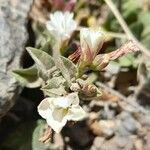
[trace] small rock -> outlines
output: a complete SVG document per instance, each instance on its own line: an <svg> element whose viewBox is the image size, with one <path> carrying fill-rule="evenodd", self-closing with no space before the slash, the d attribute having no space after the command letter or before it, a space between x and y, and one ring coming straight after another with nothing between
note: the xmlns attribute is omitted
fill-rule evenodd
<svg viewBox="0 0 150 150"><path fill-rule="evenodd" d="M113 138L107 141L106 139L105 141L102 145L100 149L101 150L133 150L133 144L132 140L131 140L128 138L124 138L120 136L114 136Z"/></svg>
<svg viewBox="0 0 150 150"><path fill-rule="evenodd" d="M94 121L90 126L90 128L92 131L94 135L101 136L102 134L101 128L100 127L98 121Z"/></svg>
<svg viewBox="0 0 150 150"><path fill-rule="evenodd" d="M115 125L114 121L109 120L105 121L106 120L101 120L99 123L101 129L103 134L106 138L109 138L113 136L114 134Z"/></svg>
<svg viewBox="0 0 150 150"><path fill-rule="evenodd" d="M19 94L21 89L16 81L12 75L12 70L17 69L20 67L20 62L22 58L22 54L23 54L25 48L26 42L28 38L26 26L28 21L27 19L33 0L0 0L0 52L0 102L0 118L5 115L8 111L14 104Z"/></svg>
<svg viewBox="0 0 150 150"><path fill-rule="evenodd" d="M89 113L89 118L90 120L94 120L98 119L98 113L92 112Z"/></svg>
<svg viewBox="0 0 150 150"><path fill-rule="evenodd" d="M113 121L109 120L102 120L98 122L98 121L93 122L90 127L93 133L98 136L103 136L107 138L109 138L113 136L114 134L115 127L115 123Z"/></svg>
<svg viewBox="0 0 150 150"><path fill-rule="evenodd" d="M141 126L140 123L133 118L130 113L123 112L120 116L120 118L122 122L121 126L127 130L128 132L132 134L137 132L139 128L140 130Z"/></svg>
<svg viewBox="0 0 150 150"><path fill-rule="evenodd" d="M124 148L128 143L128 138L123 137L119 137L119 139L117 136L117 144L119 148Z"/></svg>
<svg viewBox="0 0 150 150"><path fill-rule="evenodd" d="M146 130L148 131L145 133L144 142L144 150L150 150L150 128Z"/></svg>
<svg viewBox="0 0 150 150"><path fill-rule="evenodd" d="M142 115L139 119L140 123L145 126L150 126L150 116L148 115Z"/></svg>
<svg viewBox="0 0 150 150"><path fill-rule="evenodd" d="M102 137L96 137L94 140L93 144L95 148L99 149L102 145L103 144L105 139Z"/></svg>
<svg viewBox="0 0 150 150"><path fill-rule="evenodd" d="M54 136L54 143L58 146L56 147L60 150L64 150L64 143L63 138L61 134L55 133Z"/></svg>
<svg viewBox="0 0 150 150"><path fill-rule="evenodd" d="M135 150L144 150L143 144L142 140L138 139L137 139L134 144Z"/></svg>
<svg viewBox="0 0 150 150"><path fill-rule="evenodd" d="M132 133L136 133L139 127L140 126L138 122L132 118L128 118L130 119L125 119L123 123L123 125L128 131Z"/></svg>
<svg viewBox="0 0 150 150"><path fill-rule="evenodd" d="M118 127L117 130L117 134L121 136L129 136L130 134L126 128L122 126L122 122Z"/></svg>

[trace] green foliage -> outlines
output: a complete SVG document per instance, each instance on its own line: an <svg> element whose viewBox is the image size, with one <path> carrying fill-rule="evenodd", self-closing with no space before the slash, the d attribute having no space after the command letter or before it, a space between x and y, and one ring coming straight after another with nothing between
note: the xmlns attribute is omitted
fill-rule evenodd
<svg viewBox="0 0 150 150"><path fill-rule="evenodd" d="M48 70L52 69L51 68L55 66L54 60L53 59L50 55L43 51L30 47L28 47L27 50L30 55L35 62L36 65L38 69L40 74L44 80L49 78L50 75L48 74Z"/></svg>
<svg viewBox="0 0 150 150"><path fill-rule="evenodd" d="M120 10L120 11L128 25L131 30L137 38L139 40L148 48L150 48L150 26L149 28L150 20L150 12L143 9L144 5L142 1L140 0L123 0L120 5L121 5ZM119 25L118 21L110 11L110 12L106 21L104 25L104 26L108 31L121 32L122 30L121 26Z"/></svg>
<svg viewBox="0 0 150 150"><path fill-rule="evenodd" d="M149 27L150 23L150 12L142 11L144 12L140 12L139 14L139 18L141 22L143 25L143 30L141 38L142 43L148 48L150 48L150 41L149 43L150 39L150 25Z"/></svg>
<svg viewBox="0 0 150 150"><path fill-rule="evenodd" d="M50 47L50 43L48 41L41 49L31 48L33 47L28 47L27 50L30 55L35 62L35 63L36 64L31 67L24 69L14 70L13 73L17 80L24 86L31 88L42 86L41 90L43 91L45 95L50 96L56 96L65 95L66 93L67 81L64 76L65 73L66 75L66 71L69 74L71 79L74 78L75 80L75 74L76 76L77 69L74 63L73 63L68 59L62 56L60 56L60 58L66 70L58 68L55 66L55 62L53 58L47 53Z"/></svg>
<svg viewBox="0 0 150 150"><path fill-rule="evenodd" d="M118 59L118 62L121 67L128 67L132 66L135 67L136 66L135 59L134 55L132 54L128 54L124 56L123 56Z"/></svg>
<svg viewBox="0 0 150 150"><path fill-rule="evenodd" d="M62 56L61 55L62 62L63 60L64 65L68 72L69 72L70 76L71 79L75 77L77 72L77 68L75 64L73 62L66 58ZM64 73L65 73L65 72L64 71Z"/></svg>
<svg viewBox="0 0 150 150"><path fill-rule="evenodd" d="M53 96L51 97L65 95L66 93L64 83L65 85L66 80L61 76L58 77L54 77L48 80L46 85L44 87L43 86L41 90L43 90L44 94L48 96Z"/></svg>
<svg viewBox="0 0 150 150"><path fill-rule="evenodd" d="M38 77L38 71L35 65L32 66L26 69L21 69L15 70L13 71L13 75L14 75L17 81L18 81L24 86L31 88L35 88L40 86L42 82L41 78Z"/></svg>

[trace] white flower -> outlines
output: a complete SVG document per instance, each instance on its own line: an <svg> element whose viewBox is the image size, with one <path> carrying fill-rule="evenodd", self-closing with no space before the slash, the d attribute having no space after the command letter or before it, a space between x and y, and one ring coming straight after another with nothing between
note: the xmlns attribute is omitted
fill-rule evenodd
<svg viewBox="0 0 150 150"><path fill-rule="evenodd" d="M63 127L67 122L69 120L77 121L82 119L87 116L86 115L85 111L83 110L81 106L79 106L79 100L78 95L77 93L74 93L70 94L65 97L59 97L53 98L55 97L47 98L46 98L39 104L38 109L39 114L45 119L50 127L56 132L60 132Z"/></svg>
<svg viewBox="0 0 150 150"><path fill-rule="evenodd" d="M73 13L67 12L56 11L55 13L51 14L50 15L50 21L47 21L46 25L48 30L49 30L54 37L58 40L64 41L69 39L71 35L76 28L77 27L77 23L73 19Z"/></svg>
<svg viewBox="0 0 150 150"><path fill-rule="evenodd" d="M81 61L85 61L83 62L88 61L90 63L91 63L98 53L100 49L101 48L104 41L104 34L102 32L95 30L87 28L82 28L80 31L80 37L81 53L81 57L82 55L81 59L84 59Z"/></svg>

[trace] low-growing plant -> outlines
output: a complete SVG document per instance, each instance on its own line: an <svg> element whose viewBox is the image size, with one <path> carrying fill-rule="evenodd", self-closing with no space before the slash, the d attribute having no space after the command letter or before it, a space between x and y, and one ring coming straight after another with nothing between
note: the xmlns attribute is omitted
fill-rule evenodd
<svg viewBox="0 0 150 150"><path fill-rule="evenodd" d="M100 51L107 35L97 28L96 29L90 28L80 28L80 43L71 55L65 57L68 49L70 40L74 32L78 27L77 23L73 18L73 13L57 11L50 15L50 20L47 21L45 28L49 33L46 37L47 37L45 44L41 47L37 49L38 48L26 47L27 51L34 61L36 63L32 66L24 69L14 70L13 73L16 78L22 85L27 87L32 88L40 87L44 94L44 100L42 100L38 107L38 111L41 116L46 120L48 125L56 132L60 132L67 122L68 121L77 121L88 117L87 113L80 104L80 100L87 100L100 99L102 94L101 90L96 86L90 78L88 73L91 72L97 73L95 72L103 71L110 61L114 60L126 54L131 52L135 52L139 50L137 46L130 40L121 47L116 50L109 53L101 54Z"/></svg>

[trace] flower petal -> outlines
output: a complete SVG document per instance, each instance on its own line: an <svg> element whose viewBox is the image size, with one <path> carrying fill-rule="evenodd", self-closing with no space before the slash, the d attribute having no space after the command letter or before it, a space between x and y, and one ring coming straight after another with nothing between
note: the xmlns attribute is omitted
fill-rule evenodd
<svg viewBox="0 0 150 150"><path fill-rule="evenodd" d="M38 106L38 112L42 117L46 119L47 118L48 118L51 113L52 110L51 109L52 106L51 103L53 99L54 98L45 98L45 99L41 101L41 102Z"/></svg>
<svg viewBox="0 0 150 150"><path fill-rule="evenodd" d="M46 119L46 120L48 124L54 131L58 133L58 131L59 133L65 124L66 124L67 120L65 117L65 114L63 109L57 110L57 108L55 108L52 102L56 100L53 98L47 98L45 99L39 104L38 109L39 114L45 119Z"/></svg>
<svg viewBox="0 0 150 150"><path fill-rule="evenodd" d="M46 120L48 124L55 132L59 133L65 125L67 122L67 118L66 120L65 116L61 122L55 120L52 115L50 116L48 116L50 117L46 119L48 120Z"/></svg>
<svg viewBox="0 0 150 150"><path fill-rule="evenodd" d="M94 30L87 28L82 28L80 31L80 40L81 48L83 51L83 53L88 53L85 51L89 51L90 49L91 56L93 60L95 56L96 56L100 49L102 45L104 40L104 36L102 32L95 30Z"/></svg>
<svg viewBox="0 0 150 150"><path fill-rule="evenodd" d="M73 18L73 13L67 12L56 11L55 13L51 14L50 15L50 21L47 21L46 26L47 28L55 38L60 40L64 41L70 38L71 35L74 30L76 29L77 25L77 24Z"/></svg>
<svg viewBox="0 0 150 150"><path fill-rule="evenodd" d="M59 122L61 122L67 113L67 109L59 108L55 108L52 113L52 115L54 119L55 120Z"/></svg>
<svg viewBox="0 0 150 150"><path fill-rule="evenodd" d="M68 112L67 117L66 115L67 120L72 120L77 121L82 119L86 117L88 115L86 113L81 106L75 106L77 107L72 107L72 108L68 110Z"/></svg>
<svg viewBox="0 0 150 150"><path fill-rule="evenodd" d="M59 97L55 98L55 100L53 102L54 106L64 108L65 109L71 106L72 104L72 106L76 106L79 105L79 100L78 95L75 91L74 93L72 93L68 95L65 97Z"/></svg>
<svg viewBox="0 0 150 150"><path fill-rule="evenodd" d="M64 108L64 109L70 106L71 105L71 101L66 97L59 97L55 98L55 100L53 102L54 106L59 107L57 108L61 107L59 108Z"/></svg>

